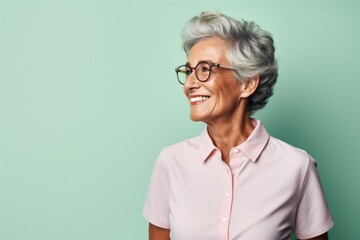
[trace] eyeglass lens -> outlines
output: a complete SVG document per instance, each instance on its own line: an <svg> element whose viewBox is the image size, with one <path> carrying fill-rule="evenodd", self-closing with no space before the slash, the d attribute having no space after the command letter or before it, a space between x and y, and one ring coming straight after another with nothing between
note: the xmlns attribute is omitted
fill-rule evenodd
<svg viewBox="0 0 360 240"><path fill-rule="evenodd" d="M201 62L195 66L195 75L198 80L203 82L208 80L210 76L211 70L211 66L209 63L205 62ZM183 65L178 68L177 73L178 81L182 84L184 84L188 76L192 73L193 70L194 69L186 65Z"/></svg>

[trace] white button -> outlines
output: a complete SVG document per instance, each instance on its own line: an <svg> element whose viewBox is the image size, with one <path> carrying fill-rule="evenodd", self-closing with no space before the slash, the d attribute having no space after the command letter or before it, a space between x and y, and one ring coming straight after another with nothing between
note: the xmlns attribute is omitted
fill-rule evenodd
<svg viewBox="0 0 360 240"><path fill-rule="evenodd" d="M237 148L235 148L233 151L233 153L237 154L241 151Z"/></svg>
<svg viewBox="0 0 360 240"><path fill-rule="evenodd" d="M225 196L226 196L228 199L231 195L228 191Z"/></svg>
<svg viewBox="0 0 360 240"><path fill-rule="evenodd" d="M225 218L224 216L222 219L222 222L226 222L227 220L226 216Z"/></svg>

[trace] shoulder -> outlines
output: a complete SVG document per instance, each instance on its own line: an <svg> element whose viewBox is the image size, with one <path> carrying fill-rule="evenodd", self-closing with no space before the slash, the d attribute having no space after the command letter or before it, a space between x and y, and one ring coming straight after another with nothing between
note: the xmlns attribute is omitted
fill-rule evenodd
<svg viewBox="0 0 360 240"><path fill-rule="evenodd" d="M265 149L261 158L265 162L264 164L268 172L271 169L275 176L285 182L295 190L300 195L310 176L311 181L316 180L312 175L316 176L316 161L304 150L287 143L274 137L270 137L269 141Z"/></svg>
<svg viewBox="0 0 360 240"><path fill-rule="evenodd" d="M202 136L198 136L191 138L178 142L174 144L169 145L165 147L160 151L160 155L168 155L166 156L173 155L178 155L178 154L183 152L184 150L191 149L195 148L195 149L199 148L200 142L200 137Z"/></svg>
<svg viewBox="0 0 360 240"><path fill-rule="evenodd" d="M307 164L312 161L314 161L308 153L304 150L300 148L294 146L279 139L270 136L270 137L266 150L278 157L287 159L293 163L298 162L305 164Z"/></svg>
<svg viewBox="0 0 360 240"><path fill-rule="evenodd" d="M309 168L316 167L316 161L304 150L294 146L274 137L270 137L269 141L264 151L265 156L269 156L273 161L278 163L282 166L286 168L287 171L297 175L302 178L304 178Z"/></svg>
<svg viewBox="0 0 360 240"><path fill-rule="evenodd" d="M190 138L167 146L162 149L159 154L157 161L163 164L168 164L171 162L178 161L189 158L189 156L194 157L199 154L199 153L201 146L201 136L195 136L197 137Z"/></svg>

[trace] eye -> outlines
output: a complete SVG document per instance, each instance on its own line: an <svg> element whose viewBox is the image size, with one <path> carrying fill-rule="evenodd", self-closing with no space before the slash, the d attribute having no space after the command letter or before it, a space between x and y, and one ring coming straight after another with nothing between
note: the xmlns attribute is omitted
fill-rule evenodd
<svg viewBox="0 0 360 240"><path fill-rule="evenodd" d="M192 71L188 69L184 71L184 73L187 77L188 76L190 75Z"/></svg>
<svg viewBox="0 0 360 240"><path fill-rule="evenodd" d="M202 73L206 73L210 71L210 69L208 65L206 64L199 66L201 67L201 71Z"/></svg>
<svg viewBox="0 0 360 240"><path fill-rule="evenodd" d="M176 71L179 73L181 73L185 75L186 77L190 75L192 73L192 69L188 66L184 65L182 66L179 67L179 69L178 67Z"/></svg>

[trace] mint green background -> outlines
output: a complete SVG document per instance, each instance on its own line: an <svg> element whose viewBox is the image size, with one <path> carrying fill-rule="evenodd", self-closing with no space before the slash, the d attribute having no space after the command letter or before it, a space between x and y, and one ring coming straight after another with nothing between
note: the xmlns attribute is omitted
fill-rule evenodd
<svg viewBox="0 0 360 240"><path fill-rule="evenodd" d="M330 233L332 239L357 239L360 213L359 173L360 165L359 109L360 1L114 1L107 0L87 1L1 1L0 2L0 240L90 240L147 239L147 224L141 212L153 164L157 155L162 147L196 135L202 131L203 125L189 121L187 104L175 77L174 68L187 60L181 48L179 34L186 21L203 10L219 10L231 16L255 21L274 35L280 68L280 74L275 93L266 109L257 114L271 134L307 151L317 159L324 189L336 224Z"/></svg>

